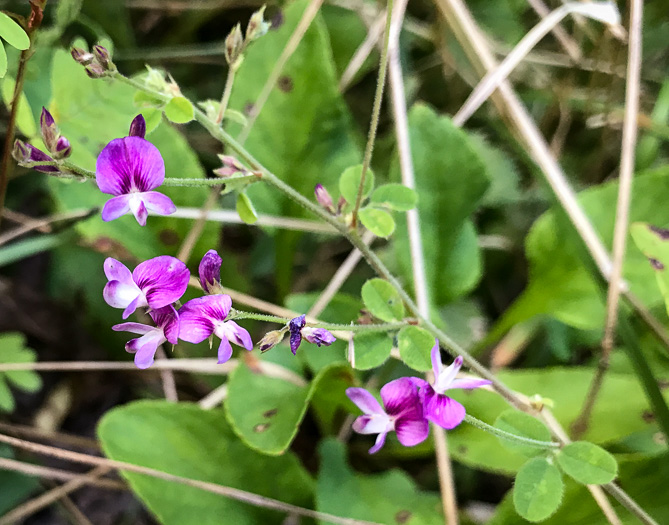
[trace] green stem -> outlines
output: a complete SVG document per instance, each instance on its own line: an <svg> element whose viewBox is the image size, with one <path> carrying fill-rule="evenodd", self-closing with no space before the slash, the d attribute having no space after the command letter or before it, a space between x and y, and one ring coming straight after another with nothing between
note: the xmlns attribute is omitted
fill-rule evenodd
<svg viewBox="0 0 669 525"><path fill-rule="evenodd" d="M324 323L318 322L307 322L307 326L328 329L326 330L357 332L384 332L398 330L408 325L404 322L375 324L362 324L358 325L354 324ZM228 319L250 319L276 323L281 324L288 324L291 319L282 317L237 310L233 310L229 315Z"/></svg>
<svg viewBox="0 0 669 525"><path fill-rule="evenodd" d="M236 72L238 66L234 65L230 65L228 72L224 89L222 96L218 113L216 117L215 123L220 124L224 118L230 98L232 88Z"/></svg>
<svg viewBox="0 0 669 525"><path fill-rule="evenodd" d="M379 71L377 82L372 114L366 147L362 166L361 177L355 204L352 214L351 226L355 228L357 221L357 216L361 203L365 180L367 172L370 166L378 125L385 83L388 61L388 53L390 30L392 15L393 0L387 0L387 12L383 48L382 46Z"/></svg>
<svg viewBox="0 0 669 525"><path fill-rule="evenodd" d="M468 414L465 417L465 421L475 427L492 434L504 440L511 441L528 446L545 449L557 449L561 447L561 444L556 442L541 441L516 435L505 431L490 425Z"/></svg>
<svg viewBox="0 0 669 525"><path fill-rule="evenodd" d="M416 317L427 330L440 341L441 345L454 357L461 355L465 363L480 376L491 381L496 391L513 406L522 410L531 411L531 407L520 399L518 395L497 378L459 345L433 324L428 318L421 315L417 306L401 285L370 247L365 244L357 233L337 218L298 192L269 171L257 160L237 141L220 126L215 124L202 110L195 108L194 117L213 137L227 145L242 161L261 174L262 180L270 184L309 211L331 225L362 253L369 265L382 277L390 282L405 303L412 316ZM114 77L121 81L158 98L165 98L166 96L147 87L141 83L115 72Z"/></svg>

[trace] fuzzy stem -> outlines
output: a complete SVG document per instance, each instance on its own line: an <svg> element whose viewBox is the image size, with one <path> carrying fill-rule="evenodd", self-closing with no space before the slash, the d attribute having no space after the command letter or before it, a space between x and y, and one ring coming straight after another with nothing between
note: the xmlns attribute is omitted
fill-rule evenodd
<svg viewBox="0 0 669 525"><path fill-rule="evenodd" d="M505 431L490 425L468 414L465 417L465 421L475 427L495 435L496 437L528 446L545 449L557 449L561 447L561 444L556 442L541 441L516 435Z"/></svg>
<svg viewBox="0 0 669 525"><path fill-rule="evenodd" d="M215 122L220 125L225 115L230 98L235 76L238 66L236 65L231 65L229 68L224 89L222 96L218 113Z"/></svg>
<svg viewBox="0 0 669 525"><path fill-rule="evenodd" d="M374 324L362 324L358 325L352 324L324 323L318 322L307 322L307 326L328 329L326 330L357 332L377 332L399 330L409 324L405 322ZM249 319L284 324L288 324L292 319L277 316L237 310L232 310L227 319Z"/></svg>
<svg viewBox="0 0 669 525"><path fill-rule="evenodd" d="M387 11L384 41L381 52L379 72L374 100L371 120L369 129L367 142L362 166L361 177L355 204L352 214L351 224L354 229L357 223L357 215L361 204L366 174L370 166L378 125L385 84L388 60L388 52L392 14L393 0L387 0Z"/></svg>

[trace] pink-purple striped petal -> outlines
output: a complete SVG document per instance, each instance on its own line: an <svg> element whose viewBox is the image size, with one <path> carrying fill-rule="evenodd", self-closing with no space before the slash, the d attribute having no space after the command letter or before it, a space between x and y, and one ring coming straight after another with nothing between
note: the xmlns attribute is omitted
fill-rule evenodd
<svg viewBox="0 0 669 525"><path fill-rule="evenodd" d="M363 413L368 415L375 414L385 414L385 412L375 397L365 389L356 387L351 387L346 389L346 394L349 398Z"/></svg>
<svg viewBox="0 0 669 525"><path fill-rule="evenodd" d="M235 321L227 321L216 326L215 334L222 339L226 339L235 344L244 348L249 351L253 349L253 343L250 335L248 331L241 327Z"/></svg>
<svg viewBox="0 0 669 525"><path fill-rule="evenodd" d="M217 363L222 364L226 362L231 358L232 354L232 348L229 341L225 338L221 338L221 341L218 350L217 356L218 358Z"/></svg>
<svg viewBox="0 0 669 525"><path fill-rule="evenodd" d="M444 395L436 393L431 387L428 387L425 393L424 409L425 417L431 421L445 429L449 430L455 428L464 420L466 412L464 407L458 402Z"/></svg>
<svg viewBox="0 0 669 525"><path fill-rule="evenodd" d="M453 380L449 388L450 389L473 389L485 386L492 384L492 382L488 380L475 378L463 378Z"/></svg>
<svg viewBox="0 0 669 525"><path fill-rule="evenodd" d="M161 154L155 146L146 140L137 136L132 136L113 140L107 144L98 157L96 165L96 181L101 191L113 195L120 195L132 192L145 192L156 188L163 183L165 176L165 167Z"/></svg>
<svg viewBox="0 0 669 525"><path fill-rule="evenodd" d="M369 454L374 454L377 452L382 448L385 443L387 432L383 432L378 435L374 446L369 449Z"/></svg>
<svg viewBox="0 0 669 525"><path fill-rule="evenodd" d="M385 385L381 388L381 397L387 413L391 416L398 416L408 411L414 411L418 405L420 408L420 400L417 387L409 378L403 377L390 382Z"/></svg>
<svg viewBox="0 0 669 525"><path fill-rule="evenodd" d="M130 203L131 195L119 195L108 200L103 207L101 216L102 216L103 221L108 222L116 219L130 212Z"/></svg>
<svg viewBox="0 0 669 525"><path fill-rule="evenodd" d="M162 193L154 191L149 191L139 194L147 210L158 215L170 215L176 211L176 207L171 199Z"/></svg>
<svg viewBox="0 0 669 525"><path fill-rule="evenodd" d="M429 422L423 417L422 410L420 413L416 412L410 416L400 416L395 422L395 429L399 442L405 446L414 446L422 442L428 437L429 431Z"/></svg>
<svg viewBox="0 0 669 525"><path fill-rule="evenodd" d="M171 256L160 256L140 263L133 272L133 280L146 296L148 306L153 309L157 309L175 302L181 298L187 287L190 275L189 270L183 262Z"/></svg>

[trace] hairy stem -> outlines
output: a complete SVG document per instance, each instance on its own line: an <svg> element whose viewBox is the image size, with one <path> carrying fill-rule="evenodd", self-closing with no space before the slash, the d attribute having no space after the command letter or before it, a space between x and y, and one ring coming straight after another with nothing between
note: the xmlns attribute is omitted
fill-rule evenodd
<svg viewBox="0 0 669 525"><path fill-rule="evenodd" d="M468 414L464 417L466 422L477 428L490 433L504 440L511 441L525 445L545 449L557 449L561 447L561 444L557 442L542 441L520 436L510 433L488 424Z"/></svg>
<svg viewBox="0 0 669 525"><path fill-rule="evenodd" d="M351 221L352 227L355 228L357 221L357 214L361 204L366 175L370 165L378 127L380 112L385 84L388 60L388 50L392 17L392 12L393 0L388 0L384 41L381 53L379 71L373 105L372 114L363 161L360 182Z"/></svg>
<svg viewBox="0 0 669 525"><path fill-rule="evenodd" d="M379 332L399 330L409 324L405 322L374 324L345 324L312 322L307 322L307 326L321 328L328 330L356 332ZM237 320L242 319L249 319L284 324L288 324L292 319L277 316L237 310L232 310L228 318Z"/></svg>

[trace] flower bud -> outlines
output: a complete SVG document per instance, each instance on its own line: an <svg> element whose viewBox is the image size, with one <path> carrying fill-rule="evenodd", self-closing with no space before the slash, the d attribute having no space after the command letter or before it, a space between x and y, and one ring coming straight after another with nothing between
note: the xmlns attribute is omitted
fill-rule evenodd
<svg viewBox="0 0 669 525"><path fill-rule="evenodd" d="M93 62L85 67L85 71L90 78L101 78L107 76L107 70L103 66L96 62Z"/></svg>
<svg viewBox="0 0 669 525"><path fill-rule="evenodd" d="M56 150L56 146L60 135L58 128L53 117L47 109L43 107L40 117L40 131L42 139L48 150L52 152Z"/></svg>
<svg viewBox="0 0 669 525"><path fill-rule="evenodd" d="M316 199L321 206L332 213L336 212L335 211L334 204L332 199L329 193L322 184L317 184L315 187L315 193Z"/></svg>
<svg viewBox="0 0 669 525"><path fill-rule="evenodd" d="M104 47L100 45L95 45L93 48L93 54L96 60L105 70L109 71L115 69L115 66L111 60L111 56L108 50Z"/></svg>
<svg viewBox="0 0 669 525"><path fill-rule="evenodd" d="M68 139L63 136L60 136L57 141L55 149L51 152L55 159L62 159L70 156L71 152L71 146Z"/></svg>
<svg viewBox="0 0 669 525"><path fill-rule="evenodd" d="M215 250L209 250L203 257L199 266L199 275L200 283L205 294L214 295L224 293L220 282L220 272L222 261L222 259Z"/></svg>
<svg viewBox="0 0 669 525"><path fill-rule="evenodd" d="M40 150L29 144L27 144L17 139L12 150L12 157L22 166L26 166L33 162L45 162L51 161L55 160ZM37 171L49 173L59 172L58 168L54 166L36 166L32 167Z"/></svg>
<svg viewBox="0 0 669 525"><path fill-rule="evenodd" d="M141 138L145 138L146 130L146 123L142 114L138 114L131 123L129 130L128 136L135 136Z"/></svg>
<svg viewBox="0 0 669 525"><path fill-rule="evenodd" d="M264 12L266 7L265 5L251 15L246 31L246 39L248 43L259 38L266 34L269 29L271 24L264 20Z"/></svg>
<svg viewBox="0 0 669 525"><path fill-rule="evenodd" d="M219 155L219 159L220 159L223 165L222 167L214 170L213 171L215 174L221 177L230 177L238 173L247 174L248 171L235 157L227 155Z"/></svg>
<svg viewBox="0 0 669 525"><path fill-rule="evenodd" d="M321 328L303 327L301 331L303 337L309 342L315 344L320 347L322 345L328 346L332 344L336 339L328 330Z"/></svg>
<svg viewBox="0 0 669 525"><path fill-rule="evenodd" d="M283 339L286 331L285 328L281 330L272 331L268 332L261 340L258 344L260 351L263 353L269 350L280 343Z"/></svg>
<svg viewBox="0 0 669 525"><path fill-rule="evenodd" d="M225 43L225 56L227 63L231 66L235 64L239 58L243 50L244 44L244 40L243 38L240 24L237 24L231 31L226 38Z"/></svg>
<svg viewBox="0 0 669 525"><path fill-rule="evenodd" d="M95 58L93 54L80 48L74 47L71 50L71 54L74 60L78 63L85 66L93 62Z"/></svg>

